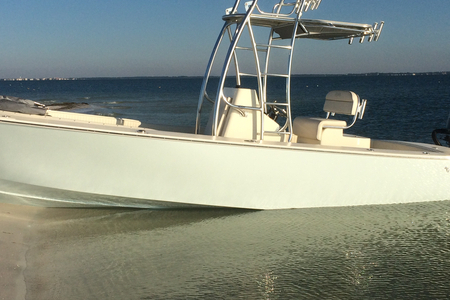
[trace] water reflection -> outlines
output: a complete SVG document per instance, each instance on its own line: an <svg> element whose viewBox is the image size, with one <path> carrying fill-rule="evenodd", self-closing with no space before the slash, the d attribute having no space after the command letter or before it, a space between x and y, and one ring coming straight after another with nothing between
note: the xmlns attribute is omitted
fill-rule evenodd
<svg viewBox="0 0 450 300"><path fill-rule="evenodd" d="M43 209L35 216L28 240L31 247L27 254L27 267L25 273L29 299L54 299L63 297L69 299L301 299L433 299L450 297L448 282L450 271L450 240L449 201L421 204L271 211L215 210L170 210L166 211L107 209Z"/></svg>

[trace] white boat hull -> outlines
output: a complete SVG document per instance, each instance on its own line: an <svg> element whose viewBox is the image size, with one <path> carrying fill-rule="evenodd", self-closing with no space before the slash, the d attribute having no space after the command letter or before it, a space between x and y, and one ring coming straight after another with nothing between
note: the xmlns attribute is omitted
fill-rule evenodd
<svg viewBox="0 0 450 300"><path fill-rule="evenodd" d="M163 207L205 206L253 209L280 209L385 204L445 200L450 200L450 152L444 147L410 144L424 151L411 151L345 148L291 143L259 142L243 141L199 135L159 131L146 129L144 134L135 129L109 126L50 124L4 117L0 117L0 201L12 201L47 206L64 206L81 205L100 206Z"/></svg>

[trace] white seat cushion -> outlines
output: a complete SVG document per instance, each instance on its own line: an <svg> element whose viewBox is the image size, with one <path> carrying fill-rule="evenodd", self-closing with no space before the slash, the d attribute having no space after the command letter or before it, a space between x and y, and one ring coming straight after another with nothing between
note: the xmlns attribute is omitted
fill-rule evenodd
<svg viewBox="0 0 450 300"><path fill-rule="evenodd" d="M332 91L327 94L323 109L326 112L339 114L350 115L355 115L359 104L359 96L355 93L351 91L340 91Z"/></svg>
<svg viewBox="0 0 450 300"><path fill-rule="evenodd" d="M342 136L342 128L324 128L322 127L327 126L346 127L346 121L332 119L316 118L302 117L298 117L294 119L293 126L293 133L299 137L303 137L309 139L314 139L319 141L322 140L322 136L325 129L328 131L328 129L334 130L338 130Z"/></svg>

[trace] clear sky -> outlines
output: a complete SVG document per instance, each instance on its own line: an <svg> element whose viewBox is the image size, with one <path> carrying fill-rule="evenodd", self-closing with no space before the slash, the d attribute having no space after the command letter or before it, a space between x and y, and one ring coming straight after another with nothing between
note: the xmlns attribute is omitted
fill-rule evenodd
<svg viewBox="0 0 450 300"><path fill-rule="evenodd" d="M214 42L223 23L221 19L225 9L233 5L234 0L129 0L0 0L0 78L30 77L88 77L111 76L158 76L203 75ZM303 74L340 73L450 71L450 0L413 1L399 0L323 0L318 10L305 13L303 18L312 18L367 23L385 21L385 26L379 41L360 44L356 41L350 46L344 41L299 41L297 53L306 53L305 57L296 54L294 72Z"/></svg>

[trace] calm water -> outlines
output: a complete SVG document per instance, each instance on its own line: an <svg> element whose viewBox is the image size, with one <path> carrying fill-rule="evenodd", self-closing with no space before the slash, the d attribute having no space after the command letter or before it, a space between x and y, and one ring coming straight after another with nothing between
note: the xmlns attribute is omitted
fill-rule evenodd
<svg viewBox="0 0 450 300"><path fill-rule="evenodd" d="M172 211L85 209L44 209L35 216L25 241L29 246L25 275L28 299L450 299L450 201L434 203L340 208L250 212L231 210L188 210Z"/></svg>
<svg viewBox="0 0 450 300"><path fill-rule="evenodd" d="M450 109L450 75L436 75L432 76L364 76L294 77L292 84L293 115L323 116L322 106L327 92L331 90L352 90L368 101L366 112L363 120L358 122L348 133L364 135L378 139L397 139L432 143L430 135L435 128L445 127ZM65 81L56 81L0 82L0 95L7 95L21 97L48 104L59 102L85 102L91 105L84 112L140 119L144 123L187 125L194 125L196 109L202 78L148 78L146 79L117 79ZM283 81L281 80L272 85L271 100L283 97L284 90Z"/></svg>
<svg viewBox="0 0 450 300"><path fill-rule="evenodd" d="M27 219L29 226L25 236L27 247L25 276L28 299L450 299L450 200L423 204L396 205L275 211L207 210L52 209L39 209ZM354 127L353 132L375 138L400 139L411 141L431 142L431 130L444 126L450 110L450 76L435 76L397 77L372 76L298 77L294 79L293 88L294 114L320 115L326 91L337 89L349 89L368 99L366 114ZM0 82L0 94L23 97L48 104L56 102L86 102L91 105L84 112L140 119L145 122L164 124L193 125L201 78L153 78L146 79L20 82ZM272 93L276 96L283 92L281 85Z"/></svg>

